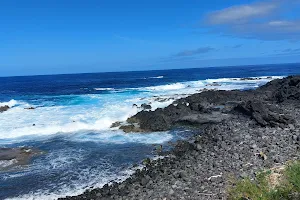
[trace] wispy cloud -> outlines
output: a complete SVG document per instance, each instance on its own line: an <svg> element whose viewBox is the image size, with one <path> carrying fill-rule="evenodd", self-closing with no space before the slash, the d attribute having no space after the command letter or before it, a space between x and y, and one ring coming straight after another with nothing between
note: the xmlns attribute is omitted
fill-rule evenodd
<svg viewBox="0 0 300 200"><path fill-rule="evenodd" d="M292 20L285 16L294 12L298 13L300 0L274 0L272 1L267 1L256 3L234 6L220 10L214 11L208 14L204 18L204 22L212 31L220 33L224 35L234 36L246 38L253 38L263 40L300 40L300 19L294 19ZM279 13L282 15L275 15Z"/></svg>
<svg viewBox="0 0 300 200"><path fill-rule="evenodd" d="M300 53L300 48L293 49L289 48L287 49L285 49L281 52L290 53L296 53L294 52Z"/></svg>
<svg viewBox="0 0 300 200"><path fill-rule="evenodd" d="M271 1L269 2L258 3L235 6L234 6L220 10L209 13L206 17L206 22L209 24L231 24L244 23L248 21L253 19L258 18L272 14L274 11L278 9L280 5L278 1Z"/></svg>
<svg viewBox="0 0 300 200"><path fill-rule="evenodd" d="M181 57L192 56L200 54L204 54L212 51L214 51L217 49L210 47L203 47L196 49L192 50L188 50L182 51L174 55L174 57Z"/></svg>
<svg viewBox="0 0 300 200"><path fill-rule="evenodd" d="M287 49L282 50L280 51L276 51L279 52L275 55L281 55L279 56L286 55L299 55L300 53L300 48L294 48L296 49L289 48Z"/></svg>

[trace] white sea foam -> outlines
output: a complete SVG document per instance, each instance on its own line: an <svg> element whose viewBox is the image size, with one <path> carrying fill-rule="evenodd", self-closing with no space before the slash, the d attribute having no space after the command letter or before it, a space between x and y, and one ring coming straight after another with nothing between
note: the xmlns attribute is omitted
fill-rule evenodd
<svg viewBox="0 0 300 200"><path fill-rule="evenodd" d="M16 162L17 164L17 160L16 159L13 159L9 160L0 160L0 169L2 169L10 166L15 164Z"/></svg>
<svg viewBox="0 0 300 200"><path fill-rule="evenodd" d="M271 81L271 80L284 78L284 76L259 76L261 77L256 77L238 78L228 78L210 79L206 79L205 82L208 83L263 83Z"/></svg>
<svg viewBox="0 0 300 200"><path fill-rule="evenodd" d="M6 200L53 200L64 197L69 196L74 196L79 195L83 193L87 190L93 188L100 188L104 185L112 181L121 182L127 178L134 173L135 169L129 169L121 171L118 176L110 173L105 170L98 171L90 169L81 170L81 174L73 174L81 180L71 181L67 184L60 185L60 188L54 191L52 189L46 190L37 190L37 191L11 198L6 198ZM111 166L107 166L107 169L111 168Z"/></svg>
<svg viewBox="0 0 300 200"><path fill-rule="evenodd" d="M101 91L107 91L116 90L113 88L94 88L94 90Z"/></svg>
<svg viewBox="0 0 300 200"><path fill-rule="evenodd" d="M88 134L84 133L75 135L70 138L71 141L90 142L112 143L117 144L132 143L153 144L161 144L169 141L173 138L172 134L170 134L167 132L150 133L146 134L137 133L133 134L127 134L123 132L118 130L119 131L102 131L101 134L95 133Z"/></svg>
<svg viewBox="0 0 300 200"><path fill-rule="evenodd" d="M175 90L182 89L186 87L184 84L180 83L173 83L175 84L162 85L158 86L146 87L143 89L155 91L170 90Z"/></svg>
<svg viewBox="0 0 300 200"><path fill-rule="evenodd" d="M163 76L155 76L157 77L153 77L143 78L144 79L161 79L165 77Z"/></svg>
<svg viewBox="0 0 300 200"><path fill-rule="evenodd" d="M3 106L9 106L11 108L19 104L19 102L13 99L8 102L0 102L0 107Z"/></svg>
<svg viewBox="0 0 300 200"><path fill-rule="evenodd" d="M165 77L163 76L159 76L155 77L149 77L155 79L160 79Z"/></svg>
<svg viewBox="0 0 300 200"><path fill-rule="evenodd" d="M125 121L128 117L137 113L139 109L135 108L132 108L132 104L125 104L121 102L109 104L107 101L105 105L97 105L100 107L88 106L65 106L41 107L34 110L26 110L21 107L16 107L9 112L1 113L0 118L0 139L15 138L25 136L34 136L47 135L61 133L72 133L82 131L95 131L108 130L113 122L118 121Z"/></svg>
<svg viewBox="0 0 300 200"><path fill-rule="evenodd" d="M71 166L82 162L90 156L88 151L78 149L74 149L64 148L66 149L54 150L47 154L44 160L36 159L28 171L26 170L20 173L12 174L6 174L5 180L23 176L35 176L38 174L42 173L43 175L52 173L54 169L61 171L61 182L58 184L51 184L51 180L45 180L50 182L50 185L46 188L37 189L31 192L16 197L8 198L6 199L15 200L21 200L25 199L32 200L53 200L61 197L79 195L88 189L101 187L106 184L112 181L120 182L123 181L131 175L138 168L142 167L121 169L114 167L108 159L100 158L99 165L89 166L88 164L83 166L79 169L73 170L71 173L67 170L63 170Z"/></svg>

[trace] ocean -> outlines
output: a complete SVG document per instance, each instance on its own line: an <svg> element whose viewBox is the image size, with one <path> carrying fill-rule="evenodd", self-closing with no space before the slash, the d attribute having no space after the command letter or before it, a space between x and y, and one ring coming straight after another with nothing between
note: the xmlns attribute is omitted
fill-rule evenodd
<svg viewBox="0 0 300 200"><path fill-rule="evenodd" d="M157 156L154 150L156 144L168 148L170 143L190 136L193 132L183 129L177 129L165 132L153 133L124 133L116 128L110 128L112 122L122 121L142 110L132 104L140 105L144 103L150 104L152 110L170 105L174 100L206 89L231 90L236 89L241 90L254 89L274 79L281 78L289 75L300 74L300 64L281 64L276 65L244 66L150 71L82 74L12 77L0 77L0 106L7 105L12 108L0 114L0 147L33 147L41 150L46 153L34 158L28 166L18 167L9 171L0 171L0 199L55 199L69 195L77 195L92 187L100 187L111 181L122 181L133 172L133 164L140 164L144 158ZM243 77L260 77L255 79L243 79ZM0 162L0 167L9 163ZM24 108L34 107L36 109L30 110Z"/></svg>

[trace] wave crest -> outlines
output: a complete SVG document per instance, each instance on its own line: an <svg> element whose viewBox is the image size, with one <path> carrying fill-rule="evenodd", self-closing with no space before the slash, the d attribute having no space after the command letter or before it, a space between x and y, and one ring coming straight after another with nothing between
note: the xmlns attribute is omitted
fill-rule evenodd
<svg viewBox="0 0 300 200"><path fill-rule="evenodd" d="M7 102L0 102L0 107L3 106L9 106L11 108L19 104L19 102L13 99Z"/></svg>

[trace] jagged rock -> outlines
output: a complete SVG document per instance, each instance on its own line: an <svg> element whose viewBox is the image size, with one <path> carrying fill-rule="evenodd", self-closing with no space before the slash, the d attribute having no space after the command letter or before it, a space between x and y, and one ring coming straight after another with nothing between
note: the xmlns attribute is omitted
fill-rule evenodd
<svg viewBox="0 0 300 200"><path fill-rule="evenodd" d="M9 108L10 110L10 107L6 105L5 106L1 106L0 109L0 113L7 111Z"/></svg>
<svg viewBox="0 0 300 200"><path fill-rule="evenodd" d="M121 122L118 121L113 123L112 124L110 127L111 128L113 128L121 126Z"/></svg>
<svg viewBox="0 0 300 200"><path fill-rule="evenodd" d="M125 133L136 132L143 132L143 130L142 130L137 126L133 124L128 124L130 125L124 125L120 126L120 129L124 131Z"/></svg>
<svg viewBox="0 0 300 200"><path fill-rule="evenodd" d="M150 106L152 105L146 104L145 103L141 105L141 108L145 110L149 110L153 107Z"/></svg>
<svg viewBox="0 0 300 200"><path fill-rule="evenodd" d="M132 107L138 107L137 104L133 104Z"/></svg>
<svg viewBox="0 0 300 200"><path fill-rule="evenodd" d="M262 126L268 126L266 125L274 126L287 125L292 123L293 121L290 117L284 114L277 109L270 105L267 105L266 102L256 101L249 101L245 103L239 104L235 109L235 110L244 114L252 117L256 122Z"/></svg>
<svg viewBox="0 0 300 200"><path fill-rule="evenodd" d="M273 100L278 102L281 103L288 100L294 100L299 101L300 99L300 76L289 76L289 77L272 81L263 86L258 90L262 90L267 91L270 95L270 100Z"/></svg>

